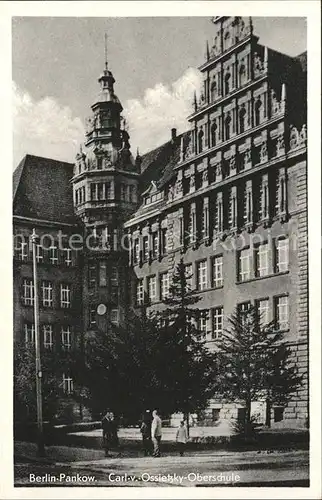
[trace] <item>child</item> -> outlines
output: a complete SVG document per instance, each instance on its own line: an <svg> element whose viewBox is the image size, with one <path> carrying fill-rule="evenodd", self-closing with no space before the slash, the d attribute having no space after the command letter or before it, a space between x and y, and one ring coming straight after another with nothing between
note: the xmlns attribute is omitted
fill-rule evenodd
<svg viewBox="0 0 322 500"><path fill-rule="evenodd" d="M183 456L184 454L185 445L186 445L188 438L187 434L187 430L185 426L184 425L184 421L182 421L181 420L180 425L177 430L176 437L176 441L178 444L178 448L180 456Z"/></svg>

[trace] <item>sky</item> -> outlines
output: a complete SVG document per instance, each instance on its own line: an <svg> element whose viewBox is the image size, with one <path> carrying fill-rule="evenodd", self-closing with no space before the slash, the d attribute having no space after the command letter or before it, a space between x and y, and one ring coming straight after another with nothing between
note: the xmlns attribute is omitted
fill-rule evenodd
<svg viewBox="0 0 322 500"><path fill-rule="evenodd" d="M84 141L84 123L99 89L98 78L104 67L104 34L108 35L107 46L109 68L113 73L115 80L115 91L124 108L123 114L128 123L132 153L136 152L137 146L142 154L170 139L170 128L176 127L179 134L188 128L187 117L190 113L193 93L200 85L200 74L197 67L205 61L206 39L210 41L214 35L214 27L210 17L139 17L107 18L71 17L14 17L12 21L12 48L14 169L26 153L73 162L80 143ZM302 17L253 17L254 31L259 37L262 44L292 56L298 55L306 50L306 19Z"/></svg>

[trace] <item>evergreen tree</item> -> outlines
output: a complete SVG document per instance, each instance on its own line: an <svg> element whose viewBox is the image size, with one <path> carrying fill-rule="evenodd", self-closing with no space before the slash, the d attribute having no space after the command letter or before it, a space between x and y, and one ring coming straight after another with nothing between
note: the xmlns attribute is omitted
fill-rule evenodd
<svg viewBox="0 0 322 500"><path fill-rule="evenodd" d="M251 402L265 399L270 409L272 404L286 404L302 380L295 366L290 363L290 349L283 339L283 333L276 330L274 322L264 325L255 308L251 306L247 311L236 311L228 320L229 324L218 344L219 350L216 355L216 367L215 390L217 397L234 402L239 401L244 403L246 412L245 413L244 431L247 436L252 432Z"/></svg>
<svg viewBox="0 0 322 500"><path fill-rule="evenodd" d="M189 428L189 414L204 409L212 395L213 369L214 356L205 345L205 334L198 327L199 320L204 313L195 306L201 298L196 295L192 294L188 281L192 277L187 275L185 266L181 259L174 271L168 296L164 301L165 308L158 316L163 326L160 333L160 341L163 345L163 355L167 365L163 368L165 372L163 378L163 388L167 398L164 404L168 403L172 411L183 412Z"/></svg>

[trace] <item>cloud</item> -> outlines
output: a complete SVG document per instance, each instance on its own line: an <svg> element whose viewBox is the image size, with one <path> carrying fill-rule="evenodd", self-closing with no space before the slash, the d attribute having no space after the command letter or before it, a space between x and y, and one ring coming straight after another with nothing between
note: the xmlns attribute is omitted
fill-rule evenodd
<svg viewBox="0 0 322 500"><path fill-rule="evenodd" d="M28 94L13 83L13 123L14 169L26 153L71 162L73 162L80 143L84 142L85 131L81 119L73 116L72 111L69 107L60 105L58 101L51 97L45 97L37 102ZM201 73L197 70L189 67L179 79L170 85L159 83L152 88L146 89L143 98L128 100L124 107L124 114L128 122L131 139L132 151L135 155L136 146L140 148L140 153L144 153L162 144L170 139L170 129L176 127L179 134L189 128L187 117L192 111L192 102L194 90L199 90L201 83Z"/></svg>
<svg viewBox="0 0 322 500"><path fill-rule="evenodd" d="M162 144L170 139L170 129L174 127L180 133L188 129L189 125L187 120L187 116L192 113L192 108L193 94L196 89L198 94L201 86L201 74L197 69L189 68L184 73L178 80L168 86L161 83L156 84L153 88L147 88L142 99L135 99L127 101L124 107L124 112L129 124L129 131L131 138L132 152L135 152L135 148L139 147L140 153L144 153Z"/></svg>
<svg viewBox="0 0 322 500"><path fill-rule="evenodd" d="M80 142L84 141L84 128L80 118L72 116L71 108L62 106L53 97L46 97L36 102L27 92L22 91L14 82L13 87L13 137L14 159L14 169L26 153L66 161L73 162Z"/></svg>

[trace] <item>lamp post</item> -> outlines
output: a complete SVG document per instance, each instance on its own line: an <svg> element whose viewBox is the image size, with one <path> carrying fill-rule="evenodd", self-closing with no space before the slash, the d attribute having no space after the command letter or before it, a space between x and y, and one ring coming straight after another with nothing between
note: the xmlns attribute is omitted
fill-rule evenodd
<svg viewBox="0 0 322 500"><path fill-rule="evenodd" d="M32 244L33 266L34 297L34 313L35 335L35 354L36 376L36 389L37 411L37 426L38 434L37 438L38 450L38 455L42 457L45 453L43 430L42 403L42 381L41 360L40 345L39 322L39 304L38 289L37 266L36 253L37 235L34 227L31 238Z"/></svg>

